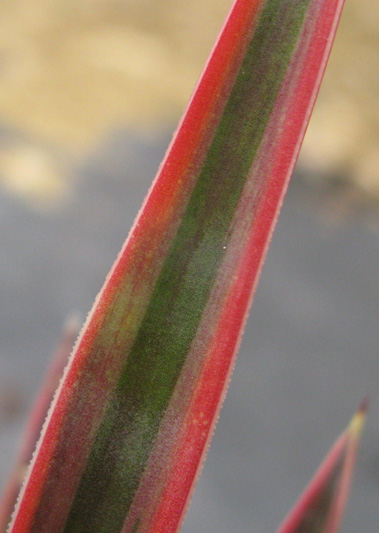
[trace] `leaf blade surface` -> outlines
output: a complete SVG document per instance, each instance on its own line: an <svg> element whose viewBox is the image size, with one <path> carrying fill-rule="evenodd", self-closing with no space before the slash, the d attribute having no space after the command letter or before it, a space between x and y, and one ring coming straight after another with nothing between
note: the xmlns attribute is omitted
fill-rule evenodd
<svg viewBox="0 0 379 533"><path fill-rule="evenodd" d="M95 303L79 339L54 402L15 516L11 531L159 531L175 531L182 520L217 419L262 264L327 59L342 3L338 0L236 0L222 32L137 220Z"/></svg>

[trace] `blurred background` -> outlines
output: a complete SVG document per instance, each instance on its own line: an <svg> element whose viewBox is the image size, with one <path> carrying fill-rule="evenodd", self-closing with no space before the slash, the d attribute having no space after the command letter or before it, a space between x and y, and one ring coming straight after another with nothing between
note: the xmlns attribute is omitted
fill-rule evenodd
<svg viewBox="0 0 379 533"><path fill-rule="evenodd" d="M5 482L31 404L66 317L74 310L85 316L127 234L231 3L226 0L2 0L0 7L0 253L0 487ZM183 529L184 533L273 531L295 500L337 434L342 430L364 395L371 394L372 407L362 445L351 503L343 532L377 531L379 486L378 317L379 201L378 0L347 0L326 75L267 260L229 392L205 468Z"/></svg>

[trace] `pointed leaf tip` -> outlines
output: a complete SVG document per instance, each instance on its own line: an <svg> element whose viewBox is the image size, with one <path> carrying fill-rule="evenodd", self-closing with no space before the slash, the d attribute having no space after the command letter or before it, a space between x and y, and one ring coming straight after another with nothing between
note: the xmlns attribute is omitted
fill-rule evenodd
<svg viewBox="0 0 379 533"><path fill-rule="evenodd" d="M369 405L369 399L367 396L362 402L359 408L353 417L348 427L348 431L352 438L359 438L363 430L366 419L368 409Z"/></svg>
<svg viewBox="0 0 379 533"><path fill-rule="evenodd" d="M349 493L359 440L364 426L369 402L367 397L356 412L347 428L337 440L327 455L324 461L290 513L277 531L277 533L338 533Z"/></svg>

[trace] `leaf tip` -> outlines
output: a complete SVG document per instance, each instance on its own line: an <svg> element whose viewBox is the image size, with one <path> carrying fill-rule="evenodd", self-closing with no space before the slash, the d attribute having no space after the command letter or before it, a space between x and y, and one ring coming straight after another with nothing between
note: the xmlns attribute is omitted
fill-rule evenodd
<svg viewBox="0 0 379 533"><path fill-rule="evenodd" d="M369 404L369 397L365 397L360 406L351 420L348 428L348 432L353 438L358 439L362 433L365 423L367 415Z"/></svg>

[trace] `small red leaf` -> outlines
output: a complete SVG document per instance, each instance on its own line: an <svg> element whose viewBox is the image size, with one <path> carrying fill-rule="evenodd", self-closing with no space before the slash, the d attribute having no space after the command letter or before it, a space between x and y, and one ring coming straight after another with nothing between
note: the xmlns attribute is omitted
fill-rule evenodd
<svg viewBox="0 0 379 533"><path fill-rule="evenodd" d="M357 448L365 419L367 408L367 401L364 401L348 427L335 443L312 480L294 507L276 533L337 533L346 504L351 483L356 456Z"/></svg>
<svg viewBox="0 0 379 533"><path fill-rule="evenodd" d="M62 336L45 375L39 394L33 406L18 455L10 477L4 489L0 502L0 532L5 532L10 521L12 512L34 450L39 437L51 403L55 392L62 377L64 368L67 364L72 349L80 329L80 323L75 315L69 318L64 326Z"/></svg>

